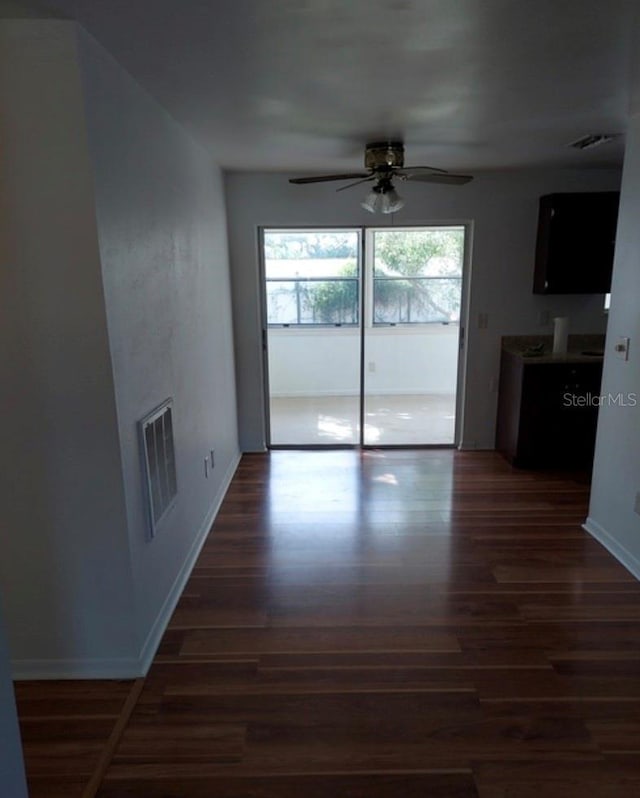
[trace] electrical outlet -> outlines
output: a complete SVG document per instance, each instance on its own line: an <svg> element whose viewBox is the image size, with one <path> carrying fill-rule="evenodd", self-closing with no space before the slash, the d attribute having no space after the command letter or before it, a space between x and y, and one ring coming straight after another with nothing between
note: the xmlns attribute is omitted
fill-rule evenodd
<svg viewBox="0 0 640 798"><path fill-rule="evenodd" d="M538 320L539 326L544 327L549 326L550 322L550 313L547 309L539 312Z"/></svg>
<svg viewBox="0 0 640 798"><path fill-rule="evenodd" d="M484 312L478 314L478 329L488 329L488 319L489 321L488 313Z"/></svg>
<svg viewBox="0 0 640 798"><path fill-rule="evenodd" d="M215 454L214 449L210 449L210 462L211 470L213 470L215 466Z"/></svg>
<svg viewBox="0 0 640 798"><path fill-rule="evenodd" d="M614 347L615 352L617 357L627 362L629 358L629 349L630 341L629 337L623 337L621 336L617 338L617 342Z"/></svg>
<svg viewBox="0 0 640 798"><path fill-rule="evenodd" d="M376 363L373 361L369 361L368 364L368 370L370 373L374 373L376 370Z"/></svg>
<svg viewBox="0 0 640 798"><path fill-rule="evenodd" d="M636 514L640 515L640 491L637 491L635 499L634 510Z"/></svg>
<svg viewBox="0 0 640 798"><path fill-rule="evenodd" d="M204 472L205 478L208 478L209 474L209 460L208 458L204 458Z"/></svg>

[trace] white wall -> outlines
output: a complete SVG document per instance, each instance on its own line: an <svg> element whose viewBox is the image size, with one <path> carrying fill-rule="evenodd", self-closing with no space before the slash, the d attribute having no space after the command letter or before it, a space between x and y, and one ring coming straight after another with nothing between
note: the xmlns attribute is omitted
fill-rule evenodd
<svg viewBox="0 0 640 798"><path fill-rule="evenodd" d="M611 302L603 376L602 391L604 396L622 394L630 404L633 396L637 398L638 405L625 407L604 403L600 408L589 517L586 527L611 550L640 579L640 516L634 512L634 504L640 488L640 316L638 305L640 294L640 141L640 113L631 120L627 135L620 212L616 246ZM628 361L617 358L614 347L619 336L629 337L631 341Z"/></svg>
<svg viewBox="0 0 640 798"><path fill-rule="evenodd" d="M55 21L0 22L0 97L3 109L0 125L0 251L2 258L2 369L5 392L3 443L6 479L2 486L3 523L0 534L0 583L5 593L8 636L16 677L125 677L143 674L238 461L226 225L221 177L204 151L75 23ZM168 396L173 396L178 486L178 500L152 541L148 541L136 427L139 419ZM206 480L204 458L214 447L217 467Z"/></svg>
<svg viewBox="0 0 640 798"><path fill-rule="evenodd" d="M540 311L571 317L571 332L605 332L602 296L536 296L532 295L533 269L539 196L560 191L617 190L621 176L614 170L586 170L479 174L473 182L463 187L403 184L401 191L407 203L394 222L404 225L419 225L434 222L474 222L471 279L471 326L468 332L467 388L462 445L469 448L490 448L494 447L500 336L511 334L551 333L551 327L539 326ZM360 208L360 189L337 193L331 183L297 187L286 182L289 175L229 173L226 178L232 272L240 440L243 450L261 450L265 440L263 406L257 227L390 225L394 220L370 214ZM488 329L477 329L478 313L488 313Z"/></svg>
<svg viewBox="0 0 640 798"><path fill-rule="evenodd" d="M20 735L17 718L8 648L4 632L4 626L1 606L0 609L0 782L3 798L27 798L27 791Z"/></svg>
<svg viewBox="0 0 640 798"><path fill-rule="evenodd" d="M213 513L238 462L238 450L226 220L221 176L208 155L89 35L80 30L80 51L90 149L93 163L99 238L113 368L139 628L144 639L154 640L167 620L164 605L180 569L209 528ZM153 540L148 542L136 423L168 396L172 396L179 499ZM204 458L215 449L215 468L209 479L204 476Z"/></svg>
<svg viewBox="0 0 640 798"><path fill-rule="evenodd" d="M455 394L457 374L459 329L457 324L436 324L417 328L396 327L368 328L365 338L365 383L367 393L380 395L411 394ZM271 328L268 333L269 373L269 385L271 396L285 396L356 395L360 390L360 331L352 328Z"/></svg>
<svg viewBox="0 0 640 798"><path fill-rule="evenodd" d="M75 26L64 21L1 21L0 26L0 248L0 325L3 414L0 549L0 583L4 592L7 634L16 676L72 674L88 669L128 670L135 645L134 603L112 370L104 306L91 173L75 47Z"/></svg>

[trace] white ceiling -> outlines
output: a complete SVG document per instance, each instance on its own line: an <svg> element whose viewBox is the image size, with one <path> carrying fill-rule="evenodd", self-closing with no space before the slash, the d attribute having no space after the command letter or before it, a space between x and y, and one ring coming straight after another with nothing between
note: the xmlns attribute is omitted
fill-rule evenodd
<svg viewBox="0 0 640 798"><path fill-rule="evenodd" d="M460 171L546 166L607 166L621 163L624 140L578 153L565 145L588 132L624 133L628 111L633 0L324 0L44 0L49 8L79 20L115 57L143 85L212 152L216 161L227 169L278 170L301 173L361 167L365 142L397 136L405 140L408 165L425 164Z"/></svg>

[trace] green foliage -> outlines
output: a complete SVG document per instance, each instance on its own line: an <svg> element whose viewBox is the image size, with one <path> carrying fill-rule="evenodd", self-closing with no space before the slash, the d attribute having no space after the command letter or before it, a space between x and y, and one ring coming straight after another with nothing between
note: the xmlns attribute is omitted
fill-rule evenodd
<svg viewBox="0 0 640 798"><path fill-rule="evenodd" d="M464 231L462 227L434 228L426 230L376 230L375 235L374 301L373 316L376 323L423 323L458 320L460 310L460 281L462 274ZM336 279L308 280L294 278L299 320L302 315L306 323L335 324L358 323L359 296L356 237L352 231L312 232L306 231L290 232L269 232L265 239L265 258L280 261L306 260L310 263L349 258L339 271Z"/></svg>
<svg viewBox="0 0 640 798"><path fill-rule="evenodd" d="M456 320L459 316L460 290L459 278L462 272L464 233L462 228L421 230L423 231L377 231L375 239L374 321L403 323ZM385 277L395 279L375 279Z"/></svg>
<svg viewBox="0 0 640 798"><path fill-rule="evenodd" d="M329 233L319 232L299 231L301 232L270 232L265 235L264 249L266 259L281 260L292 260L324 258L337 258L352 257L356 254L357 242L357 236L352 232L333 232Z"/></svg>
<svg viewBox="0 0 640 798"><path fill-rule="evenodd" d="M425 231L376 231L375 246L376 272L389 275L422 276L459 275L461 270L464 240L464 233L462 229L436 229Z"/></svg>
<svg viewBox="0 0 640 798"><path fill-rule="evenodd" d="M348 261L340 270L340 278L355 278L313 283L307 288L307 300L312 309L313 317L316 323L336 324L349 323L356 323L358 319L358 284L357 280L358 270L356 261Z"/></svg>

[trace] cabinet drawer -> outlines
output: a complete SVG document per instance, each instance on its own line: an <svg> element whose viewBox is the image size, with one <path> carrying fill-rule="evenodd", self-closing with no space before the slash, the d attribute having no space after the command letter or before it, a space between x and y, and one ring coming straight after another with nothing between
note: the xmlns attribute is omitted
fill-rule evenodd
<svg viewBox="0 0 640 798"><path fill-rule="evenodd" d="M585 396L599 394L600 388L602 368L601 363L582 363L576 364L555 363L551 364L527 364L523 370L523 404L527 403L537 406L542 406L550 410L560 410L566 407L565 394Z"/></svg>

